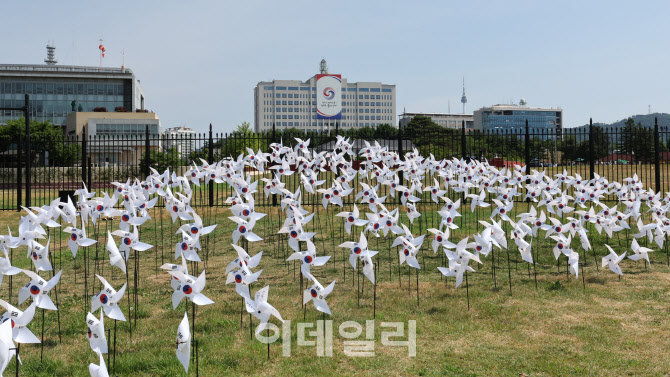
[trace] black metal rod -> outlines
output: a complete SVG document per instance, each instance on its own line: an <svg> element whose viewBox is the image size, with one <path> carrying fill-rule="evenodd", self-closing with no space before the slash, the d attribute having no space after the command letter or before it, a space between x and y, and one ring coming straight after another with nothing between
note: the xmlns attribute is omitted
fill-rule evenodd
<svg viewBox="0 0 670 377"><path fill-rule="evenodd" d="M30 120L29 101L30 97L29 94L25 94L25 108L24 112L25 116L26 132L26 142L27 148L26 155L27 153L26 164L26 207L31 207L31 179L32 181L31 172L32 165L31 146L31 137Z"/></svg>
<svg viewBox="0 0 670 377"><path fill-rule="evenodd" d="M655 117L654 132L654 148L655 154L654 152L655 178L655 183L656 189L655 187L656 192L661 192L661 186L660 163L660 157L659 138L659 134L658 119L659 118Z"/></svg>
<svg viewBox="0 0 670 377"><path fill-rule="evenodd" d="M210 164L214 164L214 161L213 148L214 150L213 141L212 125L210 122L209 133L209 140L208 157L208 161ZM210 179L209 190L209 205L211 208L214 204L214 181Z"/></svg>

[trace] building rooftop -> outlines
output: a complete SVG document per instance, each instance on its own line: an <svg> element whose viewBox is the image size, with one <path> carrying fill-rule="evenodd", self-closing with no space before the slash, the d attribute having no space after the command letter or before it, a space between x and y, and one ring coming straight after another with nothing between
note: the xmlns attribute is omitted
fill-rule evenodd
<svg viewBox="0 0 670 377"><path fill-rule="evenodd" d="M515 104L497 104L492 106L486 107L482 107L482 109L508 110L545 110L549 109L556 110L561 110L561 108L559 107L536 107L522 106Z"/></svg>
<svg viewBox="0 0 670 377"><path fill-rule="evenodd" d="M5 71L13 71L19 73L25 72L44 73L79 73L102 74L114 74L133 75L133 71L129 68L111 67L78 66L70 65L58 65L36 64L0 64L0 72Z"/></svg>
<svg viewBox="0 0 670 377"><path fill-rule="evenodd" d="M450 113L433 113L413 112L405 112L399 115L404 116L414 116L421 115L431 117L436 117L440 116L447 117L471 117L474 115L472 114Z"/></svg>

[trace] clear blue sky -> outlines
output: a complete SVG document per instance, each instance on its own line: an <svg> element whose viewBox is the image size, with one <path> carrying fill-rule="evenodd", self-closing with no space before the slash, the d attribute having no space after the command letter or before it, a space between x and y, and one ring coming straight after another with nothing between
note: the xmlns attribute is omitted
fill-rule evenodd
<svg viewBox="0 0 670 377"><path fill-rule="evenodd" d="M228 132L245 120L253 124L253 89L260 80L285 79L306 79L317 73L319 60L326 57L331 73L340 73L350 81L379 81L397 85L397 109L415 112L446 112L449 101L453 112L460 111L461 79L465 75L469 112L480 107L525 98L530 106L563 107L566 127L582 125L592 116L595 122L612 122L634 114L646 114L650 104L653 112L670 112L669 1L575 1L557 2L533 1L342 1L332 2L300 1L118 1L109 2L87 1L13 1L2 4L1 63L42 63L46 55L45 44L50 40L55 42L59 64L98 65L98 39L102 37L107 50L105 66L121 66L123 48L126 52L126 64L141 80L149 108L158 113L164 127L184 125L203 132L211 121L216 132Z"/></svg>

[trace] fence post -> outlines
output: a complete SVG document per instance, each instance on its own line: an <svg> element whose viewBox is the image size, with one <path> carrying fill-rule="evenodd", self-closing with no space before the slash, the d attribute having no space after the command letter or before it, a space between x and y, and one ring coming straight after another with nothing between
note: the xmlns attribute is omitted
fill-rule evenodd
<svg viewBox="0 0 670 377"><path fill-rule="evenodd" d="M87 140L88 142L87 133L87 128L85 125L82 130L82 138L81 161L81 167L82 171L81 173L82 179L82 183L86 185L87 179L87 171L86 167L87 155ZM89 189L91 189L90 186Z"/></svg>
<svg viewBox="0 0 670 377"><path fill-rule="evenodd" d="M595 175L595 171L594 150L594 142L593 133L592 118L590 118L589 127L589 150L590 172L590 180L594 179Z"/></svg>
<svg viewBox="0 0 670 377"><path fill-rule="evenodd" d="M17 146L16 162L17 168L17 211L21 211L22 199L22 183L23 179L22 168L22 143L20 127L18 127L18 133L17 137L18 141Z"/></svg>
<svg viewBox="0 0 670 377"><path fill-rule="evenodd" d="M144 144L145 151L144 153L145 157L144 166L142 166L143 171L145 178L149 177L150 173L151 157L150 152L150 148L149 125L147 125L149 124L145 125L145 146Z"/></svg>
<svg viewBox="0 0 670 377"><path fill-rule="evenodd" d="M526 118L525 125L525 156L526 170L526 174L529 175L530 173L530 163L531 159L530 148L530 140L529 123L527 119ZM527 179L527 184L530 183L530 178ZM530 202L530 197L529 200Z"/></svg>
<svg viewBox="0 0 670 377"><path fill-rule="evenodd" d="M91 183L92 178L93 176L92 169L91 169L93 165L91 162L91 156L88 156L88 189L91 190L92 190L93 186Z"/></svg>
<svg viewBox="0 0 670 377"><path fill-rule="evenodd" d="M402 160L403 152L403 143L402 128L400 124L398 125L397 144L398 162L399 164ZM403 171L402 169L398 169L399 186L404 184L404 176ZM401 195L397 196L398 201L398 205L401 205L402 203L401 199Z"/></svg>
<svg viewBox="0 0 670 377"><path fill-rule="evenodd" d="M31 137L30 122L29 99L29 94L25 94L25 104L24 109L26 129L27 158L26 159L26 207L30 208L31 204L31 170L32 166L31 149Z"/></svg>
<svg viewBox="0 0 670 377"><path fill-rule="evenodd" d="M273 121L272 130L272 143L275 143L276 141L276 131L275 124ZM277 206L277 196L278 195L274 194L272 196L272 204L273 206ZM271 161L271 167L275 163Z"/></svg>
<svg viewBox="0 0 670 377"><path fill-rule="evenodd" d="M214 164L213 141L213 134L212 125L210 122L209 129L209 154L208 158L210 166ZM209 206L212 207L214 206L214 182L210 180L209 189Z"/></svg>
<svg viewBox="0 0 670 377"><path fill-rule="evenodd" d="M462 121L461 135L462 159L465 159L467 155L466 146L467 145L466 140L466 131L465 120Z"/></svg>
<svg viewBox="0 0 670 377"><path fill-rule="evenodd" d="M659 137L659 133L658 120L655 116L654 135L654 149L655 153L654 154L655 174L656 192L660 192L661 190L660 164L660 160Z"/></svg>

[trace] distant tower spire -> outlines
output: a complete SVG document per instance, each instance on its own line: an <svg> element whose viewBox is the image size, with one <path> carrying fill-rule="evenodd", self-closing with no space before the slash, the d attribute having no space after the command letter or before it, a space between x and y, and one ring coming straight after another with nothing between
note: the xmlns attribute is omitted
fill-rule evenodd
<svg viewBox="0 0 670 377"><path fill-rule="evenodd" d="M328 72L327 64L325 58L321 60L320 65L320 73L323 74L327 74Z"/></svg>
<svg viewBox="0 0 670 377"><path fill-rule="evenodd" d="M47 65L54 65L58 62L55 58L55 46L49 44L46 46L47 50L47 59L44 60Z"/></svg>
<svg viewBox="0 0 670 377"><path fill-rule="evenodd" d="M461 100L461 102L463 105L463 114L465 114L465 106L467 102L467 98L466 96L464 82L464 77L463 80L463 92Z"/></svg>

